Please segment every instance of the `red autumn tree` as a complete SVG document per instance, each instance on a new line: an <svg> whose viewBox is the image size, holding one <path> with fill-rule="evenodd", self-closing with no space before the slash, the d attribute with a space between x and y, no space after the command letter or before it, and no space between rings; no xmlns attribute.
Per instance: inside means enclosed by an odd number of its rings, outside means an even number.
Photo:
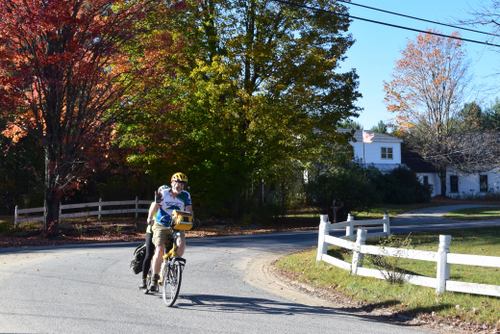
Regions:
<svg viewBox="0 0 500 334"><path fill-rule="evenodd" d="M145 1L103 0L6 0L0 2L0 109L9 120L7 128L3 133L14 141L28 133L35 134L42 144L45 156L45 205L46 209L45 232L49 235L57 232L59 216L59 203L64 191L76 181L108 144L112 125L116 117L111 108L121 101L126 92L130 65L122 55L121 46L134 36L134 24L146 9Z"/></svg>

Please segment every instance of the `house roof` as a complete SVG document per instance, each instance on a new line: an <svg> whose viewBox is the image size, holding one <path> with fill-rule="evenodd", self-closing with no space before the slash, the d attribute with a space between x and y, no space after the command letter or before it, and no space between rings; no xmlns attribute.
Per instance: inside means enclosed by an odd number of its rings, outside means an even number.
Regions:
<svg viewBox="0 0 500 334"><path fill-rule="evenodd" d="M436 173L437 171L435 167L431 164L423 159L419 154L413 151L408 150L407 148L403 147L401 155L401 160L402 164L404 164L412 170L417 173Z"/></svg>
<svg viewBox="0 0 500 334"><path fill-rule="evenodd" d="M401 143L404 141L399 138L392 136L388 134L379 133L371 131L365 130L356 130L354 134L354 139L355 137L356 142L363 142L363 131L373 136L372 142L376 142L395 143Z"/></svg>

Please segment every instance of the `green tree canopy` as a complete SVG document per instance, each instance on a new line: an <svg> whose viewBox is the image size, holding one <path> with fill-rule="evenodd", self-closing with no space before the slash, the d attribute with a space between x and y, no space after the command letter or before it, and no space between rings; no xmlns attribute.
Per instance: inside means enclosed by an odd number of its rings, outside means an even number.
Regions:
<svg viewBox="0 0 500 334"><path fill-rule="evenodd" d="M305 4L325 9L334 9L339 15L308 9L297 9L274 1L220 1L206 0L186 2L188 7L181 11L163 9L163 14L146 19L147 35L142 43L147 43L157 34L168 36L171 44L176 46L160 66L163 70L156 79L145 85L145 79L138 78L137 95L131 97L132 102L128 107L133 117L123 122L119 130L122 145L134 147L138 152L129 159L148 167L151 172L169 173L181 169L189 173L195 195L202 204L216 212L238 216L253 197L265 202L262 189L278 186L285 190L291 174L321 156L330 153L333 144L347 145L347 135L336 132L337 125L344 120L358 114L354 102L360 96L357 92L357 76L354 70L342 73L336 69L354 40L346 33L349 26L345 7L336 3L321 1L300 1ZM138 64L146 61L140 45L130 49L137 54Z"/></svg>

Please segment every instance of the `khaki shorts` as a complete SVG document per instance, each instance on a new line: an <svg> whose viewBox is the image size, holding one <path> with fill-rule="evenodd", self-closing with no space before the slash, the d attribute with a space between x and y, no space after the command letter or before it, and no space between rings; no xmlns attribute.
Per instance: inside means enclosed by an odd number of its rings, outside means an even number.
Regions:
<svg viewBox="0 0 500 334"><path fill-rule="evenodd" d="M156 248L160 245L167 246L171 247L171 243L173 239L172 228L163 226L164 225L156 224L156 223L152 225L152 230L153 234L152 241ZM185 235L183 231L176 231L175 233L179 234L181 238L181 242L185 240Z"/></svg>
<svg viewBox="0 0 500 334"><path fill-rule="evenodd" d="M152 241L156 248L160 245L166 246L171 241L172 237L172 229L169 227L165 227L165 226L154 223L152 227L153 236Z"/></svg>

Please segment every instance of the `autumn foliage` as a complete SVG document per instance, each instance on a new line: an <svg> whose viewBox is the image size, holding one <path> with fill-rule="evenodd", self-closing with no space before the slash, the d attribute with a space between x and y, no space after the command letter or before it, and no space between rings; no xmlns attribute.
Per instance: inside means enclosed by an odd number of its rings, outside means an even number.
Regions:
<svg viewBox="0 0 500 334"><path fill-rule="evenodd" d="M124 43L135 35L134 25L147 8L145 1L83 0L9 0L0 2L0 93L0 111L9 122L3 133L15 142L28 133L36 135L45 150L45 200L47 204L47 215L46 228L57 225L59 201L62 193L71 186L108 143L112 125L116 116L108 110L120 102L127 89L127 77L131 68L121 49Z"/></svg>
<svg viewBox="0 0 500 334"><path fill-rule="evenodd" d="M385 101L389 111L396 113L396 122L400 130L408 129L425 119L439 127L446 126L447 121L460 109L463 90L467 79L467 68L461 40L422 33L418 35L415 41L409 41L394 69L392 81L385 83L384 87L386 94ZM458 37L457 32L452 35Z"/></svg>

